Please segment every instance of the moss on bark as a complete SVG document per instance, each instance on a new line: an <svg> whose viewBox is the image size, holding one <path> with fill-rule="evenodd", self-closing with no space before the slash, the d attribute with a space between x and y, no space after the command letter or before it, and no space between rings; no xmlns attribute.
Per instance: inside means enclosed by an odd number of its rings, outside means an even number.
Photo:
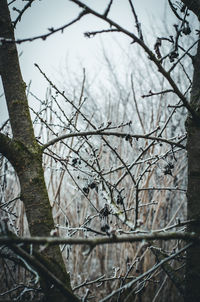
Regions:
<svg viewBox="0 0 200 302"><path fill-rule="evenodd" d="M2 134L0 136L0 141L5 142L5 146L0 147L0 151L6 156L16 170L20 182L21 190L21 198L24 203L28 222L31 235L44 236L49 236L50 232L54 227L54 223L50 204L44 178L44 174L42 164L42 151L35 138L25 90L26 86L22 78L17 51L15 43L6 43L6 41L0 45L0 69L9 115L13 136L12 140ZM59 246L52 246L45 249L41 254L41 260L48 268L58 278L65 283L71 293L71 288L69 275L66 271ZM0 37L14 40L14 33L7 2L6 0L0 0ZM58 301L60 302L69 300L55 287L52 287L50 282L43 277L41 284L45 292L47 301ZM78 301L77 297L70 295L72 297L71 301Z"/></svg>

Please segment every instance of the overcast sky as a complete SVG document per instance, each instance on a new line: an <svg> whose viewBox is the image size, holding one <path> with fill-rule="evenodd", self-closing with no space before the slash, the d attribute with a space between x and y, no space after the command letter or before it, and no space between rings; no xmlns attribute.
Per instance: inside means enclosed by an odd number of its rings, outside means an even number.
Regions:
<svg viewBox="0 0 200 302"><path fill-rule="evenodd" d="M27 84L32 81L31 87L32 91L42 98L44 97L47 85L45 81L34 66L35 62L53 79L57 79L59 72L59 68L63 72L66 60L70 61L70 65L74 73L84 66L88 72L94 70L100 55L100 40L104 41L104 36L89 39L83 36L83 32L107 28L106 24L91 16L86 15L82 20L69 28L65 30L63 34L59 33L53 35L45 41L39 40L23 43L18 46L19 53L22 53L20 60L21 67L24 80ZM23 16L22 20L18 24L15 33L16 38L25 38L47 33L50 27L56 28L67 23L77 17L80 11L78 7L68 0L61 0L57 1L53 0L35 0L31 7ZM133 2L144 32L150 31L150 27L156 24L160 25L157 29L158 36L162 29L161 23L165 22L173 25L174 19L166 0L134 0ZM127 0L115 0L110 17L121 25L136 33L136 29L129 5ZM87 4L100 12L104 11L108 0L84 0ZM0 126L7 117L5 101L3 97L0 98ZM112 39L107 36L105 41L104 46L108 51L112 49ZM25 2L21 0L16 0L13 5L19 9ZM17 13L12 11L12 18L15 19ZM120 55L115 47L114 56ZM3 93L2 84L0 87L0 95Z"/></svg>

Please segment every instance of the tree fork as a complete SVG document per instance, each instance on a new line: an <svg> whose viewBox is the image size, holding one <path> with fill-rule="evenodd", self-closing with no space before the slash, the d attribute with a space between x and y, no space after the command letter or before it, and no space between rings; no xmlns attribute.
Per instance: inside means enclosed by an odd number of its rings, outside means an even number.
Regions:
<svg viewBox="0 0 200 302"><path fill-rule="evenodd" d="M0 151L6 156L16 170L20 182L21 192L21 199L24 203L28 222L31 235L49 236L50 232L54 227L54 223L47 191L44 178L44 174L42 164L42 151L35 138L25 90L26 86L22 78L17 51L15 43L8 43L1 41L0 48L0 71L2 79L7 106L9 114L13 138L10 142L1 134L0 140L7 141L6 150L2 147ZM61 280L69 289L70 297L70 301L79 301L79 299L71 293L71 288L69 275L66 271L59 246L49 247L44 251L42 256L47 258L47 262L52 264L50 269L51 271L53 266L53 272L57 278ZM6 0L0 0L0 38L6 39L14 41L14 31L7 2ZM53 289L48 279L44 279L41 275L41 285L44 289L45 295L47 301L69 301L69 299L60 292L54 285ZM14 147L14 151L8 152L10 143L10 148Z"/></svg>

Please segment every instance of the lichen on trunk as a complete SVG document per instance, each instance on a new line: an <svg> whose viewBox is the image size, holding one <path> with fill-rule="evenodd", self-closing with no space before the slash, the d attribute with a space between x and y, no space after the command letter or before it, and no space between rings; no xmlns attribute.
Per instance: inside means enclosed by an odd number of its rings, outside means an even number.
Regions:
<svg viewBox="0 0 200 302"><path fill-rule="evenodd" d="M44 174L42 164L42 151L35 138L33 127L30 115L26 93L26 86L22 78L17 51L15 43L3 41L0 46L0 70L8 109L13 138L11 139L1 134L1 141L6 143L0 150L12 164L18 176L21 189L21 199L24 203L28 222L31 235L40 236L49 236L51 231L54 227L54 223L50 204L44 178ZM59 279L63 282L68 289L69 295L64 295L46 278L41 275L41 285L45 293L46 301L78 301L78 298L72 294L69 275L66 270L59 246L46 247L40 254L40 261ZM0 0L0 37L14 41L14 31L9 12L8 5L6 0ZM37 253L40 247L34 247Z"/></svg>

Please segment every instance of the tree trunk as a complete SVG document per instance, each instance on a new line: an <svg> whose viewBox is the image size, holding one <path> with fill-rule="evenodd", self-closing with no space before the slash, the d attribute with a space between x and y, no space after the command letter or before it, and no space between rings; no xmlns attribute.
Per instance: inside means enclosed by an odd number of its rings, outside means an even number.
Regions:
<svg viewBox="0 0 200 302"><path fill-rule="evenodd" d="M188 115L188 117L186 124L188 140L187 142L188 160L188 174L187 203L187 214L189 220L193 220L195 221L189 224L188 231L193 232L200 236L200 124L195 123ZM200 244L195 244L187 251L186 266L186 283L185 298L185 302L200 301ZM193 84L191 94L191 101L190 103L193 109L200 115L200 41L198 45L197 53L194 59L194 65Z"/></svg>
<svg viewBox="0 0 200 302"><path fill-rule="evenodd" d="M196 123L188 116L186 123L187 134L188 140L187 139L188 162L188 177L187 200L187 214L189 221L190 219L195 220L188 227L188 231L194 232L200 236L200 123ZM195 243L187 252L186 263L185 302L200 301L200 245ZM194 65L193 82L191 94L191 101L190 103L192 107L200 117L200 42L198 42L198 46L196 55L193 63ZM197 17L200 21L200 0L181 0Z"/></svg>
<svg viewBox="0 0 200 302"><path fill-rule="evenodd" d="M21 199L24 203L28 222L31 235L49 236L51 231L54 227L54 222L52 216L52 212L44 179L42 163L42 151L35 138L25 90L26 86L22 78L19 64L17 51L15 43L8 43L2 42L0 46L0 69L10 120L11 127L13 136L12 140L2 134L0 136L0 151L11 163L17 173L20 182L21 190ZM79 301L71 292L69 276L66 271L60 250L58 246L53 246L46 248L42 254L45 263L49 263L48 269L59 279L66 285L69 290L69 295L65 296L54 287L52 288L51 283L43 278L41 283L45 291L46 301ZM9 13L7 0L0 0L0 37L14 40L14 32Z"/></svg>

